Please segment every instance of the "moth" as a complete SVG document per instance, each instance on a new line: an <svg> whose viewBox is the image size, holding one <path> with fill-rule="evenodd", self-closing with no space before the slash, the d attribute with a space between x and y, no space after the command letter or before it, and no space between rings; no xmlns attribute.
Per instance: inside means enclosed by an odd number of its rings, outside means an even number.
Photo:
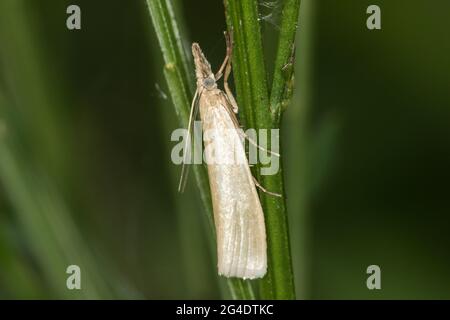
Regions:
<svg viewBox="0 0 450 320"><path fill-rule="evenodd" d="M232 159L245 161L217 161L207 162L207 167L212 200L217 241L218 271L219 275L249 279L261 278L266 274L267 266L267 250L266 233L263 210L255 187L260 187L264 192L268 192L252 176L242 140L244 134L237 119L238 107L229 87L228 80L231 70L232 39L226 32L227 54L218 72L214 74L208 61L197 43L192 43L192 53L194 58L197 87L191 107L188 129L188 136L192 129L192 123L200 110L205 150L214 143L214 160ZM183 191L188 170L184 167L187 161L183 161L182 174L178 191ZM217 81L224 75L224 92L218 88ZM207 139L205 132L216 132ZM188 145L184 150L187 156Z"/></svg>

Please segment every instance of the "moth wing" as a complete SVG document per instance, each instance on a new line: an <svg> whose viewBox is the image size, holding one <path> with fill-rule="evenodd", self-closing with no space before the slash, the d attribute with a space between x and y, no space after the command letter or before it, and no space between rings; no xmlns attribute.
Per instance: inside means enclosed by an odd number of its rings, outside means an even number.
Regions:
<svg viewBox="0 0 450 320"><path fill-rule="evenodd" d="M237 277L247 279L259 278L265 275L267 267L266 244L266 235L264 219L264 215L249 166L241 139L234 122L226 110L227 106L222 104L218 106L210 107L202 106L202 100L200 100L200 110L202 117L204 134L205 154L208 155L208 148L213 148L216 162L208 163L208 172L214 212L217 240L218 270L219 274L229 277ZM209 140L207 132L211 129L219 134L213 135ZM236 161L229 161L233 155Z"/></svg>

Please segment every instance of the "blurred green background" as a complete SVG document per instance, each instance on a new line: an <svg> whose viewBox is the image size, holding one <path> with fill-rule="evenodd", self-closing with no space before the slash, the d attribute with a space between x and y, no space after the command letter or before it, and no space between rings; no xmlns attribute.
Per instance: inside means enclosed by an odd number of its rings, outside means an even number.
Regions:
<svg viewBox="0 0 450 320"><path fill-rule="evenodd" d="M175 191L180 168L170 162L170 134L178 125L162 73L162 59L144 0L120 1L0 0L0 298L182 298L220 298L223 284L217 280L214 253L193 178L182 196ZM450 204L448 200L450 175L450 2L445 0L420 1L304 0L301 8L296 57L296 94L284 117L282 142L293 258L298 298L410 299L450 298ZM182 20L187 49L192 41L200 42L213 66L219 66L224 54L224 11L222 1L173 1ZM279 1L259 2L269 71L278 30ZM66 28L66 8L70 3L81 6L82 30L70 31ZM366 9L371 3L381 6L382 30L369 31L366 27ZM82 291L66 289L66 268L73 263L82 269ZM382 290L368 290L366 268L373 263L381 267Z"/></svg>

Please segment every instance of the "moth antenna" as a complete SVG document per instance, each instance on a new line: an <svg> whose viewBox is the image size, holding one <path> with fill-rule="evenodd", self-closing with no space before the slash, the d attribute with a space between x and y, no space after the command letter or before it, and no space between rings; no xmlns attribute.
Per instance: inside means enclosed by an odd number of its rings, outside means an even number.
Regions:
<svg viewBox="0 0 450 320"><path fill-rule="evenodd" d="M179 183L178 190L181 193L183 193L185 188L189 172L189 168L187 165L187 159L191 152L191 137L192 125L197 113L198 109L196 101L200 95L198 89L196 89L191 106L189 118L188 123L188 127L187 136L185 141L183 159L182 169Z"/></svg>

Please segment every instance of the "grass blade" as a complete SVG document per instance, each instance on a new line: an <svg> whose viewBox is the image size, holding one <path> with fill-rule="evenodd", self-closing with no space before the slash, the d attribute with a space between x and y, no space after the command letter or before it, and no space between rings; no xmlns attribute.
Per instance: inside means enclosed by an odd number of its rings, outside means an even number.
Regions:
<svg viewBox="0 0 450 320"><path fill-rule="evenodd" d="M263 53L261 30L259 22L258 1L254 0L225 0L225 4L228 28L233 31L235 42L235 53L233 57L234 77L237 90L237 97L242 113L247 128L264 129L279 128L279 123L274 121L271 116L269 96ZM268 273L260 282L260 293L262 299L294 299L295 295L289 239L285 196L279 198L260 193L261 202L265 213L268 242ZM258 178L265 188L273 192L284 194L284 189L281 164L277 174L269 176L262 176L257 173ZM278 51L284 54L285 50ZM283 43L283 48L288 46Z"/></svg>
<svg viewBox="0 0 450 320"><path fill-rule="evenodd" d="M188 123L190 106L193 95L194 82L192 77L189 77L189 70L193 69L188 66L189 59L184 49L176 17L170 1L164 0L147 0L147 2L153 24L161 49L164 61L164 72L176 113L181 125L186 128ZM192 168L194 172L201 199L206 213L210 222L212 233L214 232L213 214L207 174L206 169L202 166L197 165ZM243 280L233 279L227 279L228 285L231 295L233 299L248 299L254 297L251 286L247 285Z"/></svg>

